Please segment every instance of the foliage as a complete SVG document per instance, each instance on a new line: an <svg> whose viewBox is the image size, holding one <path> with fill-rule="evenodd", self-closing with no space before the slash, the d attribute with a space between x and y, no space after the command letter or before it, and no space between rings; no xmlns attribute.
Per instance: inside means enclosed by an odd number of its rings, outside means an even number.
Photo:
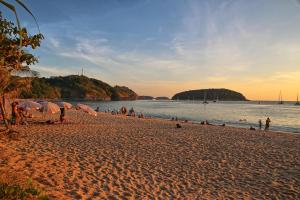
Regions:
<svg viewBox="0 0 300 200"><path fill-rule="evenodd" d="M18 97L23 98L60 98L60 92L59 88L55 87L52 86L48 83L46 78L41 78L35 77L30 79L31 84L30 89L25 89L21 90L18 96Z"/></svg>
<svg viewBox="0 0 300 200"><path fill-rule="evenodd" d="M63 77L62 76L56 77L51 77L51 78L47 80L50 85L56 87L60 88L62 98L76 98L97 99L104 100L111 95L111 86L99 80L94 79L83 76L72 75Z"/></svg>
<svg viewBox="0 0 300 200"><path fill-rule="evenodd" d="M15 92L22 86L27 82L19 78L11 78L11 74L26 73L32 72L32 75L36 75L36 73L30 70L29 65L33 64L37 62L37 58L27 51L29 48L34 49L40 46L40 43L44 36L41 34L30 36L25 28L21 28L17 17L17 21L18 26L16 26L11 22L3 18L0 11L0 108L2 117L4 120L5 125L8 131L10 129L7 118L4 106L4 97L5 93ZM15 12L16 16L17 14L14 7L10 4L2 0L0 0L0 3L4 5ZM27 12L31 13L23 3L18 0L16 0Z"/></svg>
<svg viewBox="0 0 300 200"><path fill-rule="evenodd" d="M29 64L30 65L35 63L39 60L25 49L27 48L35 49L40 46L40 43L43 38L42 34L32 35L34 36L29 36L26 29L24 27L21 31L21 36L19 34L18 28L11 22L8 21L2 17L0 12L0 73L1 71L0 77L1 81L0 82L0 93L7 92L6 90L9 85L10 78L11 74L22 73L26 73L30 72ZM22 36L23 40L22 46L20 46L20 39Z"/></svg>
<svg viewBox="0 0 300 200"><path fill-rule="evenodd" d="M102 81L84 76L71 75L69 76L63 76L47 78L40 78L36 77L31 79L31 85L30 90L22 90L18 95L18 97L23 98L67 98L78 99L101 100L135 100L137 96L135 92L126 87L122 86L118 86L112 87L108 84Z"/></svg>
<svg viewBox="0 0 300 200"><path fill-rule="evenodd" d="M50 198L46 195L40 190L35 187L34 187L30 182L26 188L24 188L19 185L12 185L5 183L0 183L0 199L13 200L18 199L23 200L27 198L34 197L41 200L47 200Z"/></svg>
<svg viewBox="0 0 300 200"><path fill-rule="evenodd" d="M112 96L112 100L135 100L137 99L137 94L133 91L127 87L123 86L118 86L118 85L113 88L114 90L115 98L117 99L114 99L114 96Z"/></svg>
<svg viewBox="0 0 300 200"><path fill-rule="evenodd" d="M231 101L242 101L247 100L242 94L232 90L226 89L203 89L199 90L194 90L186 91L175 94L172 98L174 100L178 100L176 99L183 100L204 100L205 96L206 98L206 100L214 100Z"/></svg>
<svg viewBox="0 0 300 200"><path fill-rule="evenodd" d="M19 32L20 38L20 46L22 46L23 39L22 36L22 31L20 23L16 9L14 5L4 0L0 0L0 4L4 5L7 8L13 12L14 12L16 18L17 26ZM39 27L36 19L34 15L33 14L21 0L15 0L15 2L25 10L32 16L36 24L38 29L39 29Z"/></svg>

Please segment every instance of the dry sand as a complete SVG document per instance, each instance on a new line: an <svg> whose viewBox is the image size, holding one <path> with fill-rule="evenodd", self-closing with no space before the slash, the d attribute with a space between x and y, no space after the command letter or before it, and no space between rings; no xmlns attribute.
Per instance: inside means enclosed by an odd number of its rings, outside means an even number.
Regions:
<svg viewBox="0 0 300 200"><path fill-rule="evenodd" d="M212 126L181 123L183 127L179 129L175 129L176 122L156 119L140 119L122 116L113 116L109 114L102 113L96 118L83 113L75 114L76 111L68 111L70 122L66 124L47 125L35 124L18 127L19 135L18 140L0 139L0 179L15 181L30 178L53 199L300 199L300 136L291 134L248 130L229 127Z"/></svg>

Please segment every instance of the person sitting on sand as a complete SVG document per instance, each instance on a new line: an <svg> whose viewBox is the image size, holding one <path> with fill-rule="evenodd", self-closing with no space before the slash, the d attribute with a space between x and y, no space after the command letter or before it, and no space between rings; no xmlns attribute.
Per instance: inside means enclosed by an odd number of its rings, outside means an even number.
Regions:
<svg viewBox="0 0 300 200"><path fill-rule="evenodd" d="M269 117L266 119L265 130L269 130L270 124L271 121Z"/></svg>
<svg viewBox="0 0 300 200"><path fill-rule="evenodd" d="M181 125L177 123L176 126L176 128L182 128L182 126Z"/></svg>
<svg viewBox="0 0 300 200"><path fill-rule="evenodd" d="M142 114L141 112L138 116L138 118L144 118L143 112Z"/></svg>
<svg viewBox="0 0 300 200"><path fill-rule="evenodd" d="M98 106L95 110L97 112L101 111L100 110Z"/></svg>
<svg viewBox="0 0 300 200"><path fill-rule="evenodd" d="M60 122L62 123L66 121L65 114L65 108L60 108L60 113L61 111L60 116Z"/></svg>
<svg viewBox="0 0 300 200"><path fill-rule="evenodd" d="M256 130L254 127L250 126L250 130Z"/></svg>
<svg viewBox="0 0 300 200"><path fill-rule="evenodd" d="M112 110L111 113L112 115L116 115L117 114L116 110Z"/></svg>

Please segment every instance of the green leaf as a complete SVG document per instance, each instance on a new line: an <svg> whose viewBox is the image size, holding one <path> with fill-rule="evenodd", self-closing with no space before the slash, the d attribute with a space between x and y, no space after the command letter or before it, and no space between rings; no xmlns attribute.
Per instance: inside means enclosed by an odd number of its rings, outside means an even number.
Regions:
<svg viewBox="0 0 300 200"><path fill-rule="evenodd" d="M16 11L15 7L13 5L6 2L2 0L0 0L0 4L1 3L9 9L13 11L15 15L17 23L18 28L20 33L20 37L21 35L21 27L17 12ZM20 46L22 46L22 38L21 36L20 39Z"/></svg>
<svg viewBox="0 0 300 200"><path fill-rule="evenodd" d="M36 17L34 16L32 12L28 9L24 3L19 0L15 0L18 4L24 8L33 18L34 19L38 29L39 33L40 33L39 25L38 25Z"/></svg>

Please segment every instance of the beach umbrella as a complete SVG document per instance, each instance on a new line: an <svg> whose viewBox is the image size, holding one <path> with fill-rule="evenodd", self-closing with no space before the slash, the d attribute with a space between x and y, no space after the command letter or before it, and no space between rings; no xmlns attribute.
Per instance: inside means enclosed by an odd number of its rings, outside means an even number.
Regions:
<svg viewBox="0 0 300 200"><path fill-rule="evenodd" d="M44 102L40 102L40 103L42 106L40 110L44 113L49 113L53 114L58 112L60 111L60 107L56 104L51 102L43 101Z"/></svg>
<svg viewBox="0 0 300 200"><path fill-rule="evenodd" d="M85 112L91 115L96 116L97 116L97 112L92 108L89 106L82 104L78 103L77 106Z"/></svg>
<svg viewBox="0 0 300 200"><path fill-rule="evenodd" d="M59 107L67 109L71 109L72 108L72 104L71 104L67 102L56 102L56 103Z"/></svg>
<svg viewBox="0 0 300 200"><path fill-rule="evenodd" d="M26 101L22 101L20 102L18 107L22 108L26 110L38 110L42 108L42 105L36 102L29 100L24 100Z"/></svg>

